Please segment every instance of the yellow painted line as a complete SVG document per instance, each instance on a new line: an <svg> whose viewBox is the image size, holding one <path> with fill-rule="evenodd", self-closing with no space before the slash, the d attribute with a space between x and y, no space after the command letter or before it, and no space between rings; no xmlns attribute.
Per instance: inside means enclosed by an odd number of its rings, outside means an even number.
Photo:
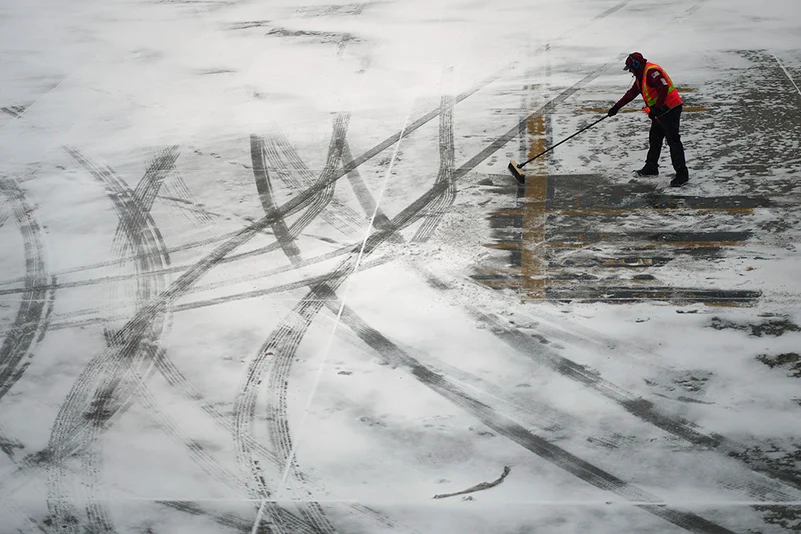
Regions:
<svg viewBox="0 0 801 534"><path fill-rule="evenodd" d="M502 250L520 250L522 247L522 241L516 241L514 242L493 243L483 244L484 247Z"/></svg>
<svg viewBox="0 0 801 534"><path fill-rule="evenodd" d="M489 214L491 216L519 216L523 214L523 210L518 208L512 208L510 209L503 209L494 211Z"/></svg>
<svg viewBox="0 0 801 534"><path fill-rule="evenodd" d="M496 275L511 276L515 276L519 275L519 269L515 267L496 267L492 268L478 268L473 271L473 274L478 276L485 275Z"/></svg>
<svg viewBox="0 0 801 534"><path fill-rule="evenodd" d="M494 289L517 289L518 285L516 280L505 280L483 280L477 281L487 287Z"/></svg>
<svg viewBox="0 0 801 534"><path fill-rule="evenodd" d="M710 110L705 107L699 107L690 106L686 107L683 107L682 112L685 113L708 112ZM601 108L586 108L578 110L579 112L596 113L608 113L608 108L605 109ZM621 109L618 113L643 113L641 109L631 108L629 109Z"/></svg>
<svg viewBox="0 0 801 534"><path fill-rule="evenodd" d="M547 263L545 259L546 247L546 226L547 214L545 208L547 192L547 156L542 156L527 166L523 211L522 232L522 242L527 246L521 246L521 289L526 295L534 297L544 297L547 277ZM540 114L527 119L527 133L529 145L528 159L547 149L545 118Z"/></svg>
<svg viewBox="0 0 801 534"><path fill-rule="evenodd" d="M704 301L703 304L709 307L725 307L729 308L740 307L753 307L756 303L749 301L732 301L714 302Z"/></svg>

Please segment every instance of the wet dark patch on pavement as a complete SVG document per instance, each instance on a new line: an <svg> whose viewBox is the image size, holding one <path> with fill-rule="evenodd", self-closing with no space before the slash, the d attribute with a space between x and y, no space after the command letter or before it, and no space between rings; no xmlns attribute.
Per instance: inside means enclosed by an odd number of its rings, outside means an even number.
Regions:
<svg viewBox="0 0 801 534"><path fill-rule="evenodd" d="M654 394L666 398L681 402L705 404L714 404L700 399L703 395L706 387L712 377L712 373L711 372L701 369L670 372L653 379L645 379L645 384L655 389Z"/></svg>
<svg viewBox="0 0 801 534"><path fill-rule="evenodd" d="M746 332L751 336L757 337L770 336L778 337L788 332L796 332L801 331L801 327L787 319L779 319L764 321L758 324L748 323L740 323L723 319L719 317L713 317L710 322L710 327L717 330L738 330Z"/></svg>
<svg viewBox="0 0 801 534"><path fill-rule="evenodd" d="M633 256L623 255L619 257L599 256L573 257L559 258L555 251L548 251L549 263L549 267L554 268L561 268L565 267L576 268L591 268L595 267L631 269L639 269L664 266L676 258L666 256L653 256L649 257L645 254Z"/></svg>
<svg viewBox="0 0 801 534"><path fill-rule="evenodd" d="M684 244L691 243L697 246L702 246L707 243L728 243L745 241L752 237L752 231L737 231L733 232L721 231L719 232L617 232L613 233L593 232L560 232L549 235L548 241L551 246L562 243L569 244L575 244L609 242L650 242L671 244L676 243Z"/></svg>
<svg viewBox="0 0 801 534"><path fill-rule="evenodd" d="M801 506L788 506L773 505L769 506L754 506L753 509L763 513L763 520L768 524L777 526L781 528L786 532L801 532ZM753 530L749 530L749 533L757 534L761 531Z"/></svg>
<svg viewBox="0 0 801 534"><path fill-rule="evenodd" d="M797 487L801 487L801 443L791 443L781 446L774 443L769 443L763 446L756 446L748 447L739 452L731 451L727 455L741 461L748 465L763 465L775 473L781 475L781 479Z"/></svg>
<svg viewBox="0 0 801 534"><path fill-rule="evenodd" d="M712 180L730 183L734 180L747 182L752 185L752 192L772 191L773 176L776 172L778 161L782 171L799 171L799 160L787 156L797 153L796 141L801 135L801 109L797 106L787 106L784 100L766 96L765 87L793 89L785 73L770 50L731 50L728 55L747 62L748 69L740 70L735 77L728 71L711 78L705 89L712 100L709 107L715 112L703 117L699 116L695 118L697 130L713 129L725 134L706 139L702 135L696 144L694 166L701 168L716 168L716 173ZM717 97L723 90L728 97L722 100ZM710 68L717 69L714 65L710 63Z"/></svg>
<svg viewBox="0 0 801 534"><path fill-rule="evenodd" d="M579 300L593 302L618 303L632 303L648 301L661 301L679 304L699 303L718 304L746 304L754 301L761 296L761 292L745 290L725 290L686 288L662 287L604 287L582 286L581 287L561 289L557 288L547 288L546 293L547 298L564 302Z"/></svg>
<svg viewBox="0 0 801 534"><path fill-rule="evenodd" d="M801 378L801 356L797 353L783 353L781 354L771 356L766 354L759 355L755 358L772 369L778 367L784 370L787 370L787 377Z"/></svg>
<svg viewBox="0 0 801 534"><path fill-rule="evenodd" d="M662 268L682 256L702 261L721 260L729 248L753 242L755 237L753 225L743 218L758 209L775 207L775 201L767 196L737 195L708 197L664 193L657 189L656 183L631 180L626 183L615 183L606 176L590 174L550 175L546 183L547 192L544 201L533 202L525 197L525 185L518 187L516 206L491 212L488 217L492 240L486 247L503 251L508 266L525 270L525 251L534 246L546 259L545 286L552 286L543 293L529 297L562 300L582 300L622 303L652 300L679 302L704 302L715 305L739 305L758 299L762 293L757 291L716 288L670 288L660 284L657 273L639 273L626 278L616 275L610 277L602 274L611 270L619 271ZM509 273L503 270L495 274L486 263L475 272L473 279L493 289L515 289L524 293L526 284L521 281L520 272ZM544 210L547 226L544 243L524 243L524 216L532 210ZM727 219L713 226L699 228L697 214L720 213ZM622 221L644 217L649 219L635 230L620 227ZM581 286L565 286L571 282L584 282ZM613 230L605 231L604 225L613 225ZM508 195L510 191L502 190L495 193Z"/></svg>

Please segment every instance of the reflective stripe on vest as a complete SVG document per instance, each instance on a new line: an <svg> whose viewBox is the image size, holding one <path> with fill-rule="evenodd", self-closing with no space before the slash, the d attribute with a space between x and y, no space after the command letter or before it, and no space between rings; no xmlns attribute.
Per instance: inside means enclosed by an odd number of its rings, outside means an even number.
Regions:
<svg viewBox="0 0 801 534"><path fill-rule="evenodd" d="M651 89L647 83L647 75L651 70L658 69L666 79L669 85L668 92L665 100L665 104L668 108L672 108L682 104L682 100L672 81L664 69L655 63L647 62L644 70L642 79L640 82L641 93L647 107L650 108L656 103L658 96L655 90Z"/></svg>

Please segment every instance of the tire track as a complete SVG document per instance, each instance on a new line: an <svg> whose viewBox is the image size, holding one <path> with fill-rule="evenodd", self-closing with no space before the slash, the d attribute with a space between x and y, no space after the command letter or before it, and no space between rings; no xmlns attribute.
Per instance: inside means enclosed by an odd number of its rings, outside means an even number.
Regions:
<svg viewBox="0 0 801 534"><path fill-rule="evenodd" d="M278 177L283 179L290 188L297 189L302 189L313 184L317 178L309 169L285 137L277 133L272 133L268 139L267 152L270 159L274 164L270 166L277 171ZM331 211L325 209L321 211L322 218L332 226L347 236L360 233L365 229L367 221L348 206L332 196L334 192L333 187L330 193L330 206L335 209ZM335 133L331 143L337 142ZM340 129L344 137L346 129ZM302 180L297 179L296 174L300 175ZM285 156L288 161L284 161Z"/></svg>
<svg viewBox="0 0 801 534"><path fill-rule="evenodd" d="M171 309L173 313L231 302L286 291L296 287L304 287L308 284L298 285L281 285L266 289L234 294L218 298L173 305ZM93 317L97 312L93 309L86 309L66 314L54 316L58 321L51 324L48 329L53 330L84 327L103 323L109 317ZM241 282L263 279L275 275L291 271L296 268L292 264L260 272L254 272L220 281L198 286L187 292L187 295L218 288ZM349 245L297 263L299 268L317 264L349 253L355 245ZM125 319L125 315L120 313L109 318L116 320ZM85 318L80 318L83 316L92 316Z"/></svg>
<svg viewBox="0 0 801 534"><path fill-rule="evenodd" d="M454 137L452 97L442 96L441 107L443 111L440 115L439 138L440 167L436 179L436 183L443 182L448 182L448 189L432 206L429 213L413 238L412 242L424 242L428 240L437 228L446 212L450 209L454 202L457 194L456 183L452 180L454 165Z"/></svg>
<svg viewBox="0 0 801 534"><path fill-rule="evenodd" d="M178 146L173 146L160 151L147 167L143 176L133 191L108 166L104 169L91 162L89 172L104 185L111 201L120 219L112 244L112 254L120 258L132 251L134 259L135 281L134 305L135 309L158 293L165 285L166 281L163 275L143 279L141 273L166 268L170 262L168 252L157 258L143 258L151 250L132 240L130 231L141 232L143 223L149 215L154 202L167 174L173 170L179 153ZM85 453L81 455L82 470L90 480L84 491L91 492L100 485L103 461L100 438L101 430L94 437L90 438ZM91 501L95 495L90 495L86 510L90 529L98 529L103 532L114 532L114 527L109 513L103 504ZM102 310L105 327L104 334L108 344L114 343L113 314ZM161 245L161 250L167 249L158 228L151 219L149 227ZM106 282L107 302L117 302L113 282ZM73 150L71 154L81 165L89 160ZM164 326L162 322L158 332L150 332L154 340L161 335ZM131 205L126 205L119 200L126 197L131 199ZM123 382L129 390L133 384ZM111 426L110 420L102 432Z"/></svg>
<svg viewBox="0 0 801 534"><path fill-rule="evenodd" d="M256 404L258 389L264 378L257 367L251 365L242 390L236 400L234 409L236 425L234 437L237 447L237 455L241 465L245 466L255 480L258 493L265 499L270 496L261 467L252 450L247 445L247 441L253 441ZM335 124L326 164L321 175L321 180L335 170L337 164L341 158L349 115L340 113ZM335 530L325 515L319 503L299 500L299 508L303 517L312 527L314 532L327 533L332 534ZM266 172L260 172L257 167L264 168L263 161L257 161L254 157L254 173L263 208L267 216L276 209ZM295 224L305 227L324 210L333 197L334 189L330 186L320 193L318 198ZM291 441L288 450L284 447L286 440L275 440L279 432L275 430L274 417L269 417L270 405L268 400L268 427L274 452L279 462L286 462L292 452ZM296 268L301 260L299 249L288 246L295 243L284 237L279 237L279 243L290 261ZM283 218L278 217L271 226L276 236L286 236L290 233ZM295 491L302 488L305 480L297 465L293 462L293 484ZM270 389L274 391L275 376L269 376ZM264 504L265 511L271 513L271 507ZM278 380L285 382L286 376L281 376ZM258 185L265 181L268 185Z"/></svg>
<svg viewBox="0 0 801 534"><path fill-rule="evenodd" d="M136 353L132 347L128 353L136 359L119 372L126 376L107 379L108 375L115 376L113 372L100 373L102 385L98 389L88 411L83 411L83 416L89 419L91 423L72 422L72 431L81 437L65 444L68 450L90 447L83 455L90 460L83 467L88 472L95 472L100 460L93 446L97 444L97 437L111 425L126 409L126 402L130 405L134 395L145 396L146 406L159 417L160 424L164 428L190 451L190 457L208 474L234 488L237 482L235 478L219 469L207 455L197 448L197 444L182 436L175 423L160 412L142 384L133 383L129 375L132 369L139 367L146 374L152 366L154 358L153 354L161 325L158 330L152 332ZM123 213L124 209L132 207L121 204L114 205L120 211L121 227L128 229L135 227L135 223L125 223L131 220L146 220L150 215L146 212L158 192L156 187L139 187L140 193L148 204L136 206L138 213ZM284 532L308 531L307 526L299 530L298 525L304 526L302 520L288 516L286 512L274 505L273 518L277 525L285 525ZM87 510L87 515L95 527L108 531L113 529L100 508L91 504ZM94 176L108 181L112 175L109 169L100 169L96 166L88 164L86 159L79 155L75 159L91 168ZM154 256L141 244L133 241L137 258L143 260ZM118 187L112 187L113 198L137 198L136 192L120 191ZM114 349L120 342L121 333L109 335L109 349ZM56 512L55 517L77 516L74 509L64 509ZM157 359L164 366L168 360L162 355ZM142 180L152 183L152 172ZM119 400L115 401L112 395L115 391ZM146 297L150 299L152 294L149 288ZM129 236L132 232L126 231L124 235ZM159 165L158 169L163 170L163 166ZM148 190L151 196L146 197ZM119 182L113 181L112 186Z"/></svg>
<svg viewBox="0 0 801 534"><path fill-rule="evenodd" d="M354 171L360 166L371 159L402 138L407 137L443 112L442 105L438 107L409 124L403 131L394 134L356 158L352 159L336 172L324 183L316 182L304 192L281 206L280 216L286 217L294 214L305 206L307 202L314 198L315 194L340 178ZM217 250L221 251L244 238L246 242L251 237L244 237L252 232L260 232L269 226L270 220L259 220L237 231L168 249L170 253L194 249L214 243L220 243L217 249L209 254L214 255ZM453 107L493 82L515 64L511 62L482 80L466 91L454 98ZM112 260L57 272L58 276L124 263L119 260ZM267 251L258 249L236 255L235 259L249 258ZM0 286L23 282L24 278L0 281ZM183 272L198 265L183 267L172 272ZM126 262L136 258L126 258ZM219 263L224 260L219 259L214 262ZM225 260L232 261L233 257Z"/></svg>
<svg viewBox="0 0 801 534"><path fill-rule="evenodd" d="M16 316L0 347L0 399L7 394L21 377L31 361L22 362L27 356L29 361L33 356L32 347L39 332L39 339L43 337L46 326L45 303L47 299L48 290L43 287L47 285L48 275L40 226L34 215L34 210L26 201L24 192L14 181L5 177L0 177L0 193L6 198L19 227L22 236L25 262L24 290Z"/></svg>
<svg viewBox="0 0 801 534"><path fill-rule="evenodd" d="M138 311L117 335L119 344L97 356L75 383L62 408L63 411L75 411L89 404L83 389L94 381L101 371L116 371L123 366L123 361L135 348L146 329L155 321L169 304L188 290L206 273L232 252L269 226L277 217L285 217L296 211L319 191L323 189L328 181L335 181L396 142L400 138L408 136L441 112L439 107L409 125L402 131L388 138L349 163L342 169L299 194L267 216L238 231L234 236L224 241L205 257L188 269L156 298ZM365 245L386 239L411 220L413 215L426 207L430 200L443 192L445 188L436 185L422 195L399 214L387 228L372 234ZM500 146L506 144L517 132L519 125L515 125L513 129L502 136L455 171L454 180L462 177ZM600 74L607 65L580 80L537 111L532 116L547 111L576 92ZM56 454L61 458L73 452L68 450L58 451L46 450L29 456L28 463L35 463ZM454 105L473 94L496 78L502 70L458 96ZM19 478L19 470L0 477L0 482L13 481Z"/></svg>
<svg viewBox="0 0 801 534"><path fill-rule="evenodd" d="M198 405L200 409L210 417L216 426L230 435L234 435L234 423L228 415L220 412L215 406L204 401L203 394L192 385L170 359L163 357L163 350L155 355L156 368L173 388L185 398ZM283 465L273 452L252 436L244 436L250 449L265 459L277 470L283 469ZM298 532L308 530L307 526L284 509L277 507L270 512L284 517L284 522L295 526ZM388 519L365 507L354 504L350 506L355 511L373 520L379 521L390 526L395 526ZM252 521L247 521L247 532L252 528Z"/></svg>
<svg viewBox="0 0 801 534"><path fill-rule="evenodd" d="M315 196L308 209L297 222L303 227L307 226L319 215L323 214L324 219L345 235L350 235L354 229L358 230L364 228L366 221L355 216L355 221L342 219L341 214L354 213L339 202L335 202L338 211L333 215L325 209L334 201L336 179L326 184L324 188ZM285 173L290 186L301 190L305 187L312 186L319 181L308 169L294 150L282 136L272 134L269 145L270 155L283 167L283 162L277 148L281 147L283 152L287 155L294 170L302 175L304 183L292 177L291 173ZM330 176L339 166L342 154L342 148L349 124L350 113L340 112L335 119L334 128L326 159L321 176Z"/></svg>
<svg viewBox="0 0 801 534"><path fill-rule="evenodd" d="M412 359L408 360L404 359L402 363L420 382L470 413L490 428L538 456L596 487L637 503L635 506L690 532L716 534L733 534L732 531L687 511L659 504L660 499L583 460L532 432L486 405L472 398L445 377L433 372Z"/></svg>
<svg viewBox="0 0 801 534"><path fill-rule="evenodd" d="M381 212L377 210L377 206L372 194L362 178L356 167L353 167L347 174L348 181L356 197L366 216L375 213L377 218L382 216L385 222L386 216ZM346 139L343 145L343 163L346 167L350 166L354 159Z"/></svg>
<svg viewBox="0 0 801 534"><path fill-rule="evenodd" d="M266 214L275 209L273 198L272 188L267 171L265 157L265 142L263 138L255 135L251 135L251 158L255 181L261 204ZM299 260L300 251L294 237L290 232L283 218L280 218L271 225L278 244L293 265ZM310 207L309 212L313 212L314 208Z"/></svg>
<svg viewBox="0 0 801 534"><path fill-rule="evenodd" d="M498 413L488 405L473 398L447 378L425 367L376 331L363 329L367 325L349 310L347 319L350 324L356 327L356 333L369 334L362 338L386 359L389 350L389 361L395 365L407 367L411 374L425 385L469 412L489 427L534 453L598 488L610 491L635 502L660 502L661 500L575 456L535 434L505 416ZM303 300L262 350L263 360L287 349L291 352L283 359L290 366L301 335L298 330L293 331L293 327L307 328L315 311L319 311L325 299L316 298L310 301ZM691 532L723 534L732 532L691 513L660 505L638 503L638 507ZM286 417L279 419L280 414L273 410L268 412L268 421L274 421L284 446L291 445ZM330 297L329 304L337 297L332 293L345 277L340 277L337 284L321 284L312 288L308 296ZM286 380L281 382L270 380L271 390L278 391L284 405L286 401ZM388 227L392 228L404 223L401 218L403 213L389 222ZM379 244L374 239L369 250L365 247L365 257Z"/></svg>
<svg viewBox="0 0 801 534"><path fill-rule="evenodd" d="M271 496L263 471L252 450L248 450L248 443L256 440L252 430L245 440L242 435L235 432L233 436L237 447L237 457L240 464L245 467L250 477L255 483L255 494L260 498L266 500ZM253 136L251 142L254 176L263 209L267 215L275 209L271 187L265 164L263 142L254 151ZM302 517L310 526L309 532L333 532L333 528L328 521L318 503L298 499L297 507ZM296 266L301 259L300 252L283 218L278 218L271 226L279 244L292 265ZM308 210L298 222L298 226L307 226L325 207L333 196L333 188L330 188L330 197L327 191L320 195L322 202L312 202ZM276 503L263 501L259 517L259 527L262 523L264 513L272 519L276 514ZM249 423L251 430L255 417L255 403L250 413L254 414ZM332 143L337 138L336 125ZM333 168L327 165L324 173Z"/></svg>
<svg viewBox="0 0 801 534"><path fill-rule="evenodd" d="M487 400L479 400L462 387L452 381L450 377L425 365L377 331L369 326L350 310L345 308L341 319L386 363L398 367L403 367L423 384L476 417L485 425L537 455L598 488L610 491L633 502L662 502L658 498L583 460L534 433L506 415L497 411ZM731 531L691 513L659 505L637 504L638 507L691 532L726 533ZM488 389L482 380L453 368L463 378L473 382L479 391ZM553 423L541 420L536 423L540 428ZM509 404L501 399L502 403L519 410L523 409ZM491 390L486 399L491 400L493 396Z"/></svg>
<svg viewBox="0 0 801 534"><path fill-rule="evenodd" d="M8 217L9 216L5 207L6 202L4 197L0 197L0 227L1 229Z"/></svg>
<svg viewBox="0 0 801 534"><path fill-rule="evenodd" d="M405 353L395 353L395 364L407 367L413 376L436 392L468 411L489 427L543 458L598 488L613 492L631 501L659 503L661 500L575 456L527 430L519 424L498 413L489 406L472 398L443 376L433 372ZM249 367L248 382L254 384L260 382L266 368L270 375L269 389L273 394L268 406L267 419L271 428L271 439L276 449L292 452L291 438L286 417L286 382L295 351L306 329L327 300L336 298L334 292L355 266L350 257L336 270L343 274L334 281L313 286L307 296L293 310L265 344L258 357ZM660 505L638 503L638 507L691 532L716 533L728 533L732 532L691 513ZM384 229L377 231L368 239L362 255L367 257L381 242L381 235L384 239L428 207L424 204L415 210L407 209L389 222ZM255 393L251 393L253 401L247 405L255 417ZM447 184L436 184L433 191L444 190ZM295 460L287 455L288 470ZM433 202L437 195L432 195L428 201ZM242 412L235 408L239 419Z"/></svg>
<svg viewBox="0 0 801 534"><path fill-rule="evenodd" d="M115 195L123 193L129 195L138 205L135 211L121 205L115 205L115 210L118 214L127 213L133 217L141 216L141 220L132 220L128 222L120 215L120 223L117 228L112 243L111 253L120 259L132 252L134 271L135 295L134 304L148 300L165 286L164 273L143 279L142 272L160 271L170 266L169 252L164 252L160 259L142 257L149 253L148 249L135 243L131 238L126 225L141 228L145 217L149 217L156 197L164 182L165 177L174 169L175 163L180 153L176 145L159 151L147 167L144 174L133 191L129 189L122 179L116 178L110 186L108 176L94 164L93 176L105 185L110 199L113 204L117 202ZM116 302L123 299L116 297L114 290L121 286L107 280L105 284L107 297L103 302ZM157 225L153 222L150 227L162 245L161 250L167 250ZM106 338L113 337L112 319L107 317ZM104 316L111 315L105 310L101 310ZM106 168L108 174L114 174L113 170Z"/></svg>
<svg viewBox="0 0 801 534"><path fill-rule="evenodd" d="M0 449L13 461L15 456L14 449L23 449L24 446L18 439L10 437L10 435L3 426L4 425L0 424Z"/></svg>
<svg viewBox="0 0 801 534"><path fill-rule="evenodd" d="M149 347L156 346L167 321L166 313L162 313L159 320L154 321L137 338L126 367L119 373L101 373L93 384L87 384L84 390L70 392L87 401L90 396L89 409L65 410L63 405L52 427L49 449L55 453L57 460L48 470L48 505L51 515L61 524L68 517L74 517L78 521L71 521L68 528L77 533L81 521L76 509L64 500L53 497L67 495L64 468L64 445L78 436L83 440L83 450L78 454L88 483L82 486L85 493L87 529L103 532L115 532L110 515L105 506L97 501L95 493L101 477L102 461L99 437L120 406L114 404L115 390L121 390L123 398L130 397L137 386L129 376L132 369L146 359L148 351L139 349L139 344L143 342ZM162 236L149 212L165 176L173 166L178 155L177 146L156 157L133 192L110 167L97 165L74 148L66 147L65 151L83 168L104 186L119 218L119 225L115 233L112 251L124 255L130 248L134 253L136 273L162 269L169 266L169 257ZM167 285L163 275L144 279L137 277L135 307L139 308L156 296ZM119 342L117 334L107 329L106 338L110 348Z"/></svg>
<svg viewBox="0 0 801 534"><path fill-rule="evenodd" d="M403 132L396 133L355 159L350 154L350 150L346 147L346 159L343 176L352 173L357 176L357 168L368 161L403 137L407 137L414 131L442 113L442 105L437 108L429 112L407 126ZM519 61L515 60L510 62L477 83L472 87L455 98L453 105L458 104L492 83L517 65ZM567 30L551 42L557 42L565 40L569 35L611 15L625 7L632 0L623 0L605 11ZM183 245L170 249L171 253L188 250L204 246L213 243L235 238L244 229L220 236ZM118 262L114 261L89 265L59 272L58 276L81 271L105 267ZM529 54L530 59L547 52L550 48L544 44ZM23 279L0 281L0 286L22 282ZM522 120L517 127L524 129L525 125ZM701 0L695 9L699 7L706 0ZM184 267L174 272L181 272ZM333 180L342 176L337 176Z"/></svg>
<svg viewBox="0 0 801 534"><path fill-rule="evenodd" d="M668 414L652 402L604 379L600 374L556 353L520 331L510 329L470 305L465 304L465 308L477 319L490 322L496 327L491 330L494 335L519 352L539 364L548 367L565 377L592 389L614 402L635 417L689 443L715 451L727 457L739 460L750 470L764 475L801 491L801 479L771 467L766 456L749 451L748 463L743 460L747 447L728 437L707 431L691 421Z"/></svg>
<svg viewBox="0 0 801 534"><path fill-rule="evenodd" d="M450 180L435 183L433 187L368 237L345 261L322 282L313 286L307 295L293 309L284 321L273 333L260 350L259 354L249 366L247 377L234 409L238 434L245 433L251 434L258 388L265 375L269 377L267 418L273 447L279 458L285 458L287 462L286 472L296 473L292 443L287 420L287 381L296 350L313 319L319 312L326 300L336 298L335 292L348 276L354 272L360 257L367 258L377 247L404 227L421 217L423 212L452 185ZM479 163L508 142L518 133L519 125L515 126L454 172L454 179L462 177ZM605 70L604 66L581 80L533 114L541 113L570 96ZM247 451L238 446L238 451L244 460L248 459ZM324 175L320 181L327 181Z"/></svg>

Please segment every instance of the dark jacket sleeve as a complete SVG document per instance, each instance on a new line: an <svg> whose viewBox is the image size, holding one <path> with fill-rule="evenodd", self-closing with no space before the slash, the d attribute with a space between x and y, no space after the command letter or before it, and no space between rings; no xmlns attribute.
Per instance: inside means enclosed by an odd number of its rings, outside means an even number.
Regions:
<svg viewBox="0 0 801 534"><path fill-rule="evenodd" d="M616 108L621 108L633 100L636 96L640 94L639 86L636 79L633 85L615 105Z"/></svg>

